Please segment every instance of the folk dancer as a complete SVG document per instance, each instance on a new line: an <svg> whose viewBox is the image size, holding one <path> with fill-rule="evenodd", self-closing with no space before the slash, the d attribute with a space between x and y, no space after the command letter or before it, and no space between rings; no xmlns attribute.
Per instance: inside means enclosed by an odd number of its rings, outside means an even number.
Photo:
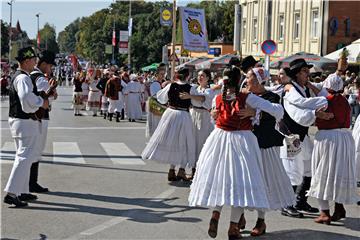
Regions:
<svg viewBox="0 0 360 240"><path fill-rule="evenodd" d="M127 96L126 107L127 111L127 115L129 122L135 122L135 118L137 120L141 119L142 115L141 103L142 101L141 94L142 96L142 87L138 79L138 75L133 74L131 75L130 76L130 81L127 85L124 91Z"/></svg>
<svg viewBox="0 0 360 240"><path fill-rule="evenodd" d="M89 68L87 79L88 77L89 88L89 92L86 110L88 111L92 111L93 113L93 117L97 116L97 113L100 108L101 95L101 91L97 88L97 86L100 80L101 74L99 74L99 70L93 68L91 72Z"/></svg>
<svg viewBox="0 0 360 240"><path fill-rule="evenodd" d="M74 116L81 116L80 110L83 109L82 87L82 82L84 78L83 75L85 74L82 72L78 72L75 76L73 80L73 102Z"/></svg>
<svg viewBox="0 0 360 240"><path fill-rule="evenodd" d="M19 63L19 68L15 73L12 78L9 91L9 123L12 136L14 138L16 149L15 159L12 170L4 191L8 193L4 198L4 203L20 207L24 207L29 204L19 199L21 193L29 194L29 183L30 171L32 163L37 161L37 156L41 125L41 123L34 113L41 108L48 109L48 100L44 100L40 96L36 96L34 92L37 92L36 85L32 81L29 75L36 65L36 56L35 51L30 47L19 49L16 59Z"/></svg>
<svg viewBox="0 0 360 240"><path fill-rule="evenodd" d="M217 113L216 124L215 128L207 139L201 151L197 165L197 169L192 183L188 200L190 206L201 206L214 208L210 222L208 233L210 237L215 238L217 235L219 218L223 206L231 206L230 224L228 232L229 239L240 239L241 236L238 225L239 220L245 209L257 209L264 210L269 208L268 191L264 177L261 153L255 136L252 132L252 120L244 112L246 105L269 113L279 120L283 117L283 109L281 105L271 103L253 94L246 92L240 92L239 85L241 77L240 69L236 67L231 67L224 70L223 79L224 85L223 94L216 96L214 100Z"/></svg>

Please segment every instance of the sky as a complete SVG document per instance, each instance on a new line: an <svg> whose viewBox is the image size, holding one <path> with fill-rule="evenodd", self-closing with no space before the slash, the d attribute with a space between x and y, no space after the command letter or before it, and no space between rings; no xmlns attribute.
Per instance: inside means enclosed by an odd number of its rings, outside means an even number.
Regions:
<svg viewBox="0 0 360 240"><path fill-rule="evenodd" d="M36 14L40 12L39 20L40 30L47 21L50 25L54 25L57 34L78 17L90 16L93 13L104 8L110 7L109 6L114 0L49 0L14 0L12 7L12 26L16 26L17 21L19 20L22 30L26 31L30 39L35 39L37 31L37 19ZM1 0L1 19L8 23L10 22L10 7L7 3L11 0ZM180 0L178 5L185 5L190 0Z"/></svg>

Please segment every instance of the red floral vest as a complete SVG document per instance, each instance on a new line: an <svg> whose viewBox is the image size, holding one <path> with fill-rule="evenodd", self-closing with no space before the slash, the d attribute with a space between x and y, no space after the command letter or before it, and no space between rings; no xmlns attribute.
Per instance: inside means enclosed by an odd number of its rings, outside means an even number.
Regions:
<svg viewBox="0 0 360 240"><path fill-rule="evenodd" d="M348 103L346 98L340 94L334 94L336 95L329 94L327 98L328 102L328 108L325 112L330 112L334 114L334 118L330 120L328 120L316 119L316 125L320 130L323 129L350 128L350 113L351 109Z"/></svg>
<svg viewBox="0 0 360 240"><path fill-rule="evenodd" d="M221 93L216 96L216 108L218 112L218 116L216 120L216 126L226 131L249 130L253 129L251 122L250 117L241 120L239 114L239 110L245 108L246 103L246 99L249 94L240 93L238 97L237 97L232 101L223 101Z"/></svg>

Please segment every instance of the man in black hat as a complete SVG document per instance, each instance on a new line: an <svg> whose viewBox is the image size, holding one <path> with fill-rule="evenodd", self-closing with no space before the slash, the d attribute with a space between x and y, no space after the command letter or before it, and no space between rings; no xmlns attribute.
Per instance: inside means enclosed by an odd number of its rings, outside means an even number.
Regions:
<svg viewBox="0 0 360 240"><path fill-rule="evenodd" d="M313 65L307 64L304 59L296 59L290 63L290 72L291 82L285 86L283 96L283 105L285 110L284 115L283 122L287 127L291 134L296 134L300 136L301 146L301 152L295 156L288 156L286 146L284 146L281 152L281 156L286 171L290 179L297 196L296 205L287 207L282 210L283 215L294 217L302 217L303 215L298 211L302 211L308 213L317 213L318 209L310 206L307 202L306 192L307 192L310 186L311 178L311 164L312 144L308 136L308 128L315 122L316 118L327 119L331 119L333 114L324 112L324 110L327 106L327 101L325 97L311 97L309 89L306 87L309 80L310 69Z"/></svg>
<svg viewBox="0 0 360 240"><path fill-rule="evenodd" d="M19 49L16 59L19 63L19 68L12 78L9 91L9 123L11 132L16 144L16 151L14 164L8 181L4 190L7 194L4 198L5 203L19 207L27 206L27 203L20 199L20 194L24 193L29 195L29 179L31 164L36 161L38 145L38 139L40 135L40 120L35 113L41 108L48 109L48 100L42 98L36 95L37 91L36 87L33 83L29 75L36 64L37 57L34 50L30 47Z"/></svg>
<svg viewBox="0 0 360 240"><path fill-rule="evenodd" d="M36 85L37 89L39 93L41 92L42 97L45 98L53 97L53 99L56 99L57 95L55 88L56 86L56 81L50 77L52 76L52 67L56 66L55 59L55 55L53 52L45 50L40 54L38 63L33 72L31 72L30 76L32 80ZM40 145L39 143L38 156L37 161L32 164L30 173L29 186L30 192L34 192L39 193L48 192L48 188L44 188L38 184L38 178L39 162L41 158L42 153L45 147L47 135L48 128L49 114L49 110L45 110L42 117L41 128L41 135L39 139ZM29 196L28 194L24 196Z"/></svg>

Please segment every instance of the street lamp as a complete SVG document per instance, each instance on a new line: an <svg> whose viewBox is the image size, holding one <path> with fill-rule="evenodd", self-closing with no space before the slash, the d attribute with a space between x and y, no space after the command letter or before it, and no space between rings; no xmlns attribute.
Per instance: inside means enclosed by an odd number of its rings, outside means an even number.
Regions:
<svg viewBox="0 0 360 240"><path fill-rule="evenodd" d="M11 53L12 41L11 37L12 39L12 8L13 2L16 0L12 0L9 2L6 3L10 6L10 20L9 35L9 56L8 54L9 58L9 63L11 63Z"/></svg>
<svg viewBox="0 0 360 240"><path fill-rule="evenodd" d="M40 48L40 40L39 25L39 19L40 13L38 13L35 15L37 18L37 46L39 50Z"/></svg>

